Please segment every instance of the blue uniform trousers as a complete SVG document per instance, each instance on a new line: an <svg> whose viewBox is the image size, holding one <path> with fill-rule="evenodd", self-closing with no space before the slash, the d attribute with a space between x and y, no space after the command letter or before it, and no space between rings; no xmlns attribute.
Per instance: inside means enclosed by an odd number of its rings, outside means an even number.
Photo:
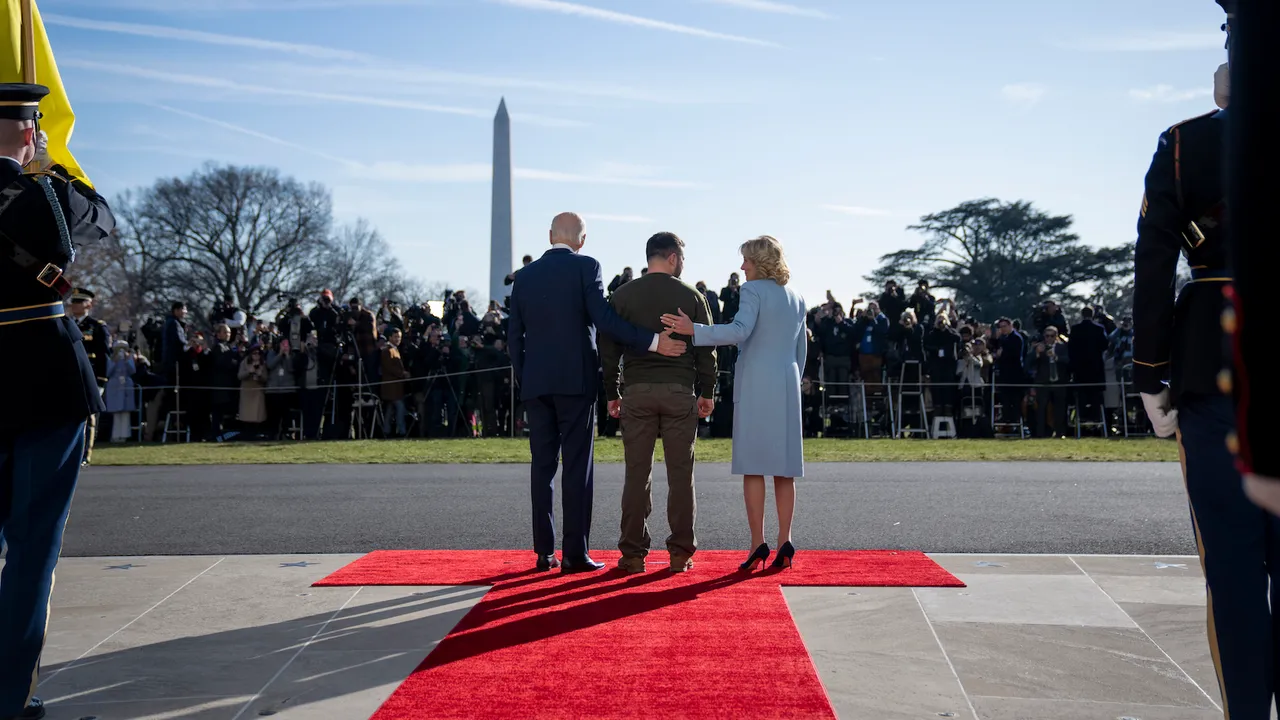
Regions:
<svg viewBox="0 0 1280 720"><path fill-rule="evenodd" d="M38 678L39 659L44 646L55 567L60 555L64 530L80 469L85 443L85 421L35 430L0 430L0 535L8 550L0 582L0 718L19 714L34 693Z"/></svg>
<svg viewBox="0 0 1280 720"><path fill-rule="evenodd" d="M534 551L540 555L552 555L556 549L553 501L553 483L559 461L563 460L561 483L564 534L563 555L573 560L587 556L593 505L593 467L595 400L593 396L554 395L534 398L525 402L529 426L531 454L531 494L533 517Z"/></svg>
<svg viewBox="0 0 1280 720"><path fill-rule="evenodd" d="M1224 395L1183 396L1178 402L1179 442L1199 553L1207 582L1208 638L1220 685L1226 717L1232 720L1268 720L1277 685L1276 656L1280 641L1280 624L1273 622L1271 607L1280 608L1280 520L1248 501L1227 440L1236 427L1232 399Z"/></svg>

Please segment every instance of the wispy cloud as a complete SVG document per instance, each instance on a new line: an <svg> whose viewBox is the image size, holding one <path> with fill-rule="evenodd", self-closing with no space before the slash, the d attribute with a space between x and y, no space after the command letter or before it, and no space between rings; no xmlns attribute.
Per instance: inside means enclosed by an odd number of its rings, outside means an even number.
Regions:
<svg viewBox="0 0 1280 720"><path fill-rule="evenodd" d="M387 60L365 65L331 65L317 66L263 63L260 67L266 70L282 70L302 76L316 77L321 76L355 79L368 83L379 83L402 90L446 86L491 89L535 90L560 95L564 94L652 102L666 102L665 98L623 85L597 83L555 82L447 71L391 63Z"/></svg>
<svg viewBox="0 0 1280 720"><path fill-rule="evenodd" d="M589 213L585 213L580 216L587 220L609 223L642 224L649 224L655 221L650 218L641 216L631 215L601 214Z"/></svg>
<svg viewBox="0 0 1280 720"><path fill-rule="evenodd" d="M759 39L711 31L705 29L658 20L559 0L488 0L493 3L523 9L584 17L614 23L718 40L728 41L767 47L780 47L775 43Z"/></svg>
<svg viewBox="0 0 1280 720"><path fill-rule="evenodd" d="M58 63L62 66L185 85L233 92L296 98L315 101L412 110L433 113L467 116L488 119L492 117L494 111L435 104L385 97L372 97L257 85L206 76L172 72L129 65L92 62L67 57ZM526 114L512 114L513 119L534 124L556 127L581 127L587 124L579 121Z"/></svg>
<svg viewBox="0 0 1280 720"><path fill-rule="evenodd" d="M1047 93L1047 88L1041 84L1028 82L1008 84L1002 87L1001 94L1008 102L1028 107L1038 104Z"/></svg>
<svg viewBox="0 0 1280 720"><path fill-rule="evenodd" d="M283 69L307 76L344 77L403 88L444 85L478 88L523 89L559 94L569 94L651 102L664 102L661 97L622 85L582 82L553 82L438 70L396 62L360 52L320 45L284 42L253 37L215 33L164 26L103 21L46 13L43 17L47 24L93 31L222 46L243 47L295 55L323 60L339 60L347 64L315 67L284 64ZM282 66L263 63L261 67L278 70Z"/></svg>
<svg viewBox="0 0 1280 720"><path fill-rule="evenodd" d="M367 176L402 182L440 183L471 182L488 182L492 177L490 164L474 163L446 165L438 165L395 162L380 162L362 167L361 173ZM513 178L520 180L544 182L625 186L651 188L685 188L698 187L695 183L670 180L642 179L604 175L584 174L518 167L513 169Z"/></svg>
<svg viewBox="0 0 1280 720"><path fill-rule="evenodd" d="M887 210L857 206L829 204L821 206L824 209L848 215L859 217L863 217L886 216L890 214Z"/></svg>
<svg viewBox="0 0 1280 720"><path fill-rule="evenodd" d="M363 62L373 61L372 57L363 53L316 45L292 43L162 26L104 21L72 17L56 14L43 14L45 24L102 32L217 45L244 47L288 53L315 58Z"/></svg>
<svg viewBox="0 0 1280 720"><path fill-rule="evenodd" d="M435 0L217 0L213 2L209 0L62 0L66 4L91 6L97 9L109 8L113 9L176 13L188 12L207 14L219 12L258 11L270 12L277 11L281 12L347 8L420 6L436 4Z"/></svg>
<svg viewBox="0 0 1280 720"><path fill-rule="evenodd" d="M648 188L690 188L701 187L693 182L617 176L578 174L525 168L515 168L512 175L518 179L545 181L549 182L618 185Z"/></svg>
<svg viewBox="0 0 1280 720"><path fill-rule="evenodd" d="M1184 102L1213 96L1213 88L1178 89L1166 84L1160 84L1149 88L1137 88L1129 90L1129 95L1131 99L1142 102L1165 103L1173 103Z"/></svg>
<svg viewBox="0 0 1280 720"><path fill-rule="evenodd" d="M1162 52L1217 49L1221 50L1226 42L1224 33L1211 31L1199 32L1158 31L1126 35L1090 37L1070 44L1073 49L1096 52Z"/></svg>
<svg viewBox="0 0 1280 720"><path fill-rule="evenodd" d="M471 183L488 182L492 176L491 165L483 163L423 164L394 162L361 163L247 127L190 111L161 104L150 104L150 106L190 119L309 154L344 166L353 176L365 179L393 182L443 183ZM656 188L678 188L697 187L688 182L602 175L589 175L525 168L515 168L512 175L517 179L548 182L619 185ZM623 215L595 215L595 219L603 221L640 223L652 221L647 218Z"/></svg>
<svg viewBox="0 0 1280 720"><path fill-rule="evenodd" d="M399 182L440 183L459 183L488 182L492 177L490 165L482 163L444 164L439 165L402 163L402 162L383 161L360 166L357 172L361 177Z"/></svg>
<svg viewBox="0 0 1280 720"><path fill-rule="evenodd" d="M90 153L114 153L132 156L153 156L159 154L201 160L211 160L232 163L252 163L256 160L246 153L242 154L220 150L214 151L198 147L165 145L152 143L124 144L118 143L106 144L78 141L74 144L76 152L86 151Z"/></svg>
<svg viewBox="0 0 1280 720"><path fill-rule="evenodd" d="M339 164L354 164L347 159L321 151L281 138L246 127L177 108L161 104L154 104L150 106L172 113L235 132L243 134L286 147L308 153Z"/></svg>
<svg viewBox="0 0 1280 720"><path fill-rule="evenodd" d="M703 0L703 2L736 7L743 9L761 12L809 17L823 19L832 17L823 11L770 0Z"/></svg>

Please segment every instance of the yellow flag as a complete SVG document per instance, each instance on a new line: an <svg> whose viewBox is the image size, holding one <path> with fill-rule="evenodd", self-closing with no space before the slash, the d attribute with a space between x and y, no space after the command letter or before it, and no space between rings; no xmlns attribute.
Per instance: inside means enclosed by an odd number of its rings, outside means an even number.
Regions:
<svg viewBox="0 0 1280 720"><path fill-rule="evenodd" d="M41 118L40 127L48 136L48 151L54 163L61 165L74 177L93 186L70 152L69 145L75 118L56 65L54 55L34 0L30 0L32 7L34 48L36 63L35 82L49 88L50 92L40 103ZM24 82L21 67L22 0L0 0L0 82Z"/></svg>

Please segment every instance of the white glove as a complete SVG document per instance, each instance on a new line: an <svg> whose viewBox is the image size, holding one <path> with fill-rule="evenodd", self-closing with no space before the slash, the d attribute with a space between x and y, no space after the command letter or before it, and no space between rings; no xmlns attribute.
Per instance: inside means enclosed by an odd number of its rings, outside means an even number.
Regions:
<svg viewBox="0 0 1280 720"><path fill-rule="evenodd" d="M1169 390L1166 389L1155 395L1143 393L1141 395L1145 409L1158 437L1166 438L1174 435L1178 429L1177 410L1172 408L1169 397Z"/></svg>
<svg viewBox="0 0 1280 720"><path fill-rule="evenodd" d="M1255 504L1275 515L1280 515L1280 480L1249 474L1244 480L1246 494Z"/></svg>
<svg viewBox="0 0 1280 720"><path fill-rule="evenodd" d="M1219 67L1214 76L1214 93L1215 103L1220 109L1225 109L1229 106L1230 90L1230 77L1229 64L1225 63Z"/></svg>
<svg viewBox="0 0 1280 720"><path fill-rule="evenodd" d="M39 171L47 171L51 169L54 163L48 152L48 137L46 132L42 130L36 133L34 137L35 155L31 164Z"/></svg>

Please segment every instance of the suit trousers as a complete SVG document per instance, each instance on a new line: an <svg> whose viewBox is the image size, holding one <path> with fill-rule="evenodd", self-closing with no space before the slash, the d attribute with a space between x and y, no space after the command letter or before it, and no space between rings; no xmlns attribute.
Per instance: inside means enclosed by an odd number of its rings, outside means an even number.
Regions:
<svg viewBox="0 0 1280 720"><path fill-rule="evenodd" d="M1044 438L1051 437L1047 425L1052 425L1052 433L1065 437L1069 435L1067 423L1068 413L1068 391L1066 387L1051 385L1044 385L1037 388L1036 403L1036 437ZM1052 405L1052 414L1049 413Z"/></svg>
<svg viewBox="0 0 1280 720"><path fill-rule="evenodd" d="M563 526L563 557L579 559L587 555L593 505L593 491L595 403L595 395L549 395L529 399L525 403L528 418L531 455L531 492L534 550L539 555L554 554L556 543L553 503L554 497L554 479L561 456L564 462L561 483Z"/></svg>
<svg viewBox="0 0 1280 720"><path fill-rule="evenodd" d="M1191 512L1191 518L1207 586L1208 641L1226 709L1233 720L1269 720L1273 698L1280 685L1280 668L1277 664L1280 647L1280 625L1275 621L1273 608L1280 608L1280 520L1248 501L1227 440L1235 428L1232 399L1223 395L1184 395L1178 399L1179 442Z"/></svg>
<svg viewBox="0 0 1280 720"><path fill-rule="evenodd" d="M39 662L46 636L50 598L54 582L54 572L62 547L63 534L80 471L86 438L86 421L32 430L0 431L0 536L7 546L6 563L0 576L0 717L17 716L27 705L37 686Z"/></svg>
<svg viewBox="0 0 1280 720"><path fill-rule="evenodd" d="M658 438L662 439L668 482L667 516L671 533L666 540L667 549L674 555L692 556L696 551L695 523L696 507L694 484L695 445L698 426L697 397L692 388L678 384L640 384L626 386L622 404L622 433L626 467L622 503L621 535L618 546L625 557L647 557L651 542L647 521L652 511L652 473L655 445Z"/></svg>

